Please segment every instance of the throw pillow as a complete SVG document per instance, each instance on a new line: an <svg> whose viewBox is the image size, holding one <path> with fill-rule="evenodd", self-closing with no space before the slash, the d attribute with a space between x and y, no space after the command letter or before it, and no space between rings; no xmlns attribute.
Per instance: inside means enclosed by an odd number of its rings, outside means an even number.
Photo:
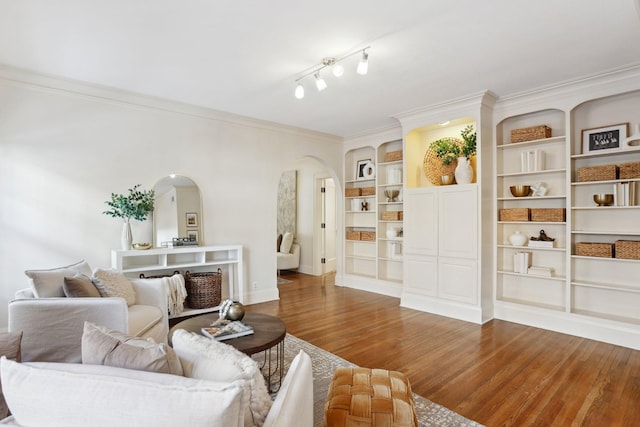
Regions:
<svg viewBox="0 0 640 427"><path fill-rule="evenodd" d="M86 261L82 260L79 262L66 266L43 270L28 270L24 272L29 278L29 285L36 298L57 297L65 297L63 289L64 277L71 277L78 273L91 276L91 269Z"/></svg>
<svg viewBox="0 0 640 427"><path fill-rule="evenodd" d="M146 371L182 375L183 371L179 360L174 350L164 343L157 344L151 339L146 340L141 338L135 337L85 321L81 344L82 364L89 364L104 365Z"/></svg>
<svg viewBox="0 0 640 427"><path fill-rule="evenodd" d="M2 358L0 362L0 373L6 381L5 394L15 419L11 425L58 427L167 426L209 427L216 426L241 427L246 406L242 392L243 381L223 384L177 376L103 366L68 363L18 363Z"/></svg>
<svg viewBox="0 0 640 427"><path fill-rule="evenodd" d="M95 285L103 297L120 297L125 299L128 306L135 304L136 298L135 291L130 281L120 272L114 269L102 269L96 268L93 274L95 281Z"/></svg>
<svg viewBox="0 0 640 427"><path fill-rule="evenodd" d="M177 329L172 336L172 344L182 364L185 377L222 382L230 382L240 379L247 381L249 390L244 391L248 394L249 402L249 407L245 415L245 426L262 426L272 404L265 382L257 362L248 356L229 345L182 329Z"/></svg>
<svg viewBox="0 0 640 427"><path fill-rule="evenodd" d="M19 362L21 361L21 354L20 350L21 346L22 332L8 332L6 333L0 333L0 356L4 356L9 359ZM6 418L10 413L9 409L4 398L1 380L0 383L0 419Z"/></svg>
<svg viewBox="0 0 640 427"><path fill-rule="evenodd" d="M100 293L88 276L81 274L77 274L72 277L64 277L63 290L66 297L101 297Z"/></svg>
<svg viewBox="0 0 640 427"><path fill-rule="evenodd" d="M285 232L280 247L280 252L283 253L290 253L293 242L293 234L289 232Z"/></svg>

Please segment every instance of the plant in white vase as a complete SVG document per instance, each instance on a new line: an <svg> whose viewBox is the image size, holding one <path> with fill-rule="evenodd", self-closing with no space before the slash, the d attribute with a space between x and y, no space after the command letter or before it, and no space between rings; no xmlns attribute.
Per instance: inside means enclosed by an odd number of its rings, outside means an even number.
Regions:
<svg viewBox="0 0 640 427"><path fill-rule="evenodd" d="M112 193L111 200L104 202L111 208L102 213L115 218L122 218L124 222L123 227L123 232L121 241L123 250L130 250L132 243L132 237L130 225L131 220L143 221L147 219L148 214L154 210L154 190L140 190L141 185L139 184L128 190L129 194L127 195Z"/></svg>
<svg viewBox="0 0 640 427"><path fill-rule="evenodd" d="M471 166L471 158L476 155L477 150L476 143L477 135L474 129L473 125L467 125L461 132L461 136L464 141L460 150L461 157L458 158L458 163L455 172L456 181L460 184L467 184L473 182L473 178L474 172Z"/></svg>

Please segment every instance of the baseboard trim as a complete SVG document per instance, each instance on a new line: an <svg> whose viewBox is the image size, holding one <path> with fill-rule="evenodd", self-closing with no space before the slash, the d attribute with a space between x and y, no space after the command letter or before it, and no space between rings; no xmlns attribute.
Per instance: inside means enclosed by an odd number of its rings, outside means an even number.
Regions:
<svg viewBox="0 0 640 427"><path fill-rule="evenodd" d="M456 319L482 325L483 321L482 311L480 307L474 306L453 301L448 301L441 298L431 297L412 292L402 291L400 306Z"/></svg>

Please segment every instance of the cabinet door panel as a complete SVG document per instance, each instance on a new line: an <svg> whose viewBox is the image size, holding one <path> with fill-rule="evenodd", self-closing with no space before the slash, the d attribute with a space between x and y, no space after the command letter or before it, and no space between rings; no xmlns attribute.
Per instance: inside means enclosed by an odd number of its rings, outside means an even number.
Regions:
<svg viewBox="0 0 640 427"><path fill-rule="evenodd" d="M404 230L403 237L405 246L404 251L405 254L418 254L434 256L438 254L438 247L437 192L431 189L420 189L416 190L408 191L404 199Z"/></svg>
<svg viewBox="0 0 640 427"><path fill-rule="evenodd" d="M404 286L406 290L417 293L429 296L437 296L437 258L426 256L405 255L404 262Z"/></svg>
<svg viewBox="0 0 640 427"><path fill-rule="evenodd" d="M477 296L477 262L473 260L443 258L439 258L438 265L438 296L448 299L471 304L476 304L478 299Z"/></svg>
<svg viewBox="0 0 640 427"><path fill-rule="evenodd" d="M440 226L439 243L439 252L441 256L477 259L477 240L478 220L477 185L460 185L442 189L439 195L439 222Z"/></svg>

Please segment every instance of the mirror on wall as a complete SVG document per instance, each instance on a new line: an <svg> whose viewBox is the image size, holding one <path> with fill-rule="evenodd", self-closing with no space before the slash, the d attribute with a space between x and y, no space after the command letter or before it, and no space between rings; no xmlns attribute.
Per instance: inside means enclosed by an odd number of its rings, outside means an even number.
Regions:
<svg viewBox="0 0 640 427"><path fill-rule="evenodd" d="M153 235L155 247L165 247L176 244L175 239L179 239L179 245L204 245L203 236L203 218L201 193L196 183L188 177L179 175L171 175L161 179L154 187L155 195L155 207L153 217Z"/></svg>

